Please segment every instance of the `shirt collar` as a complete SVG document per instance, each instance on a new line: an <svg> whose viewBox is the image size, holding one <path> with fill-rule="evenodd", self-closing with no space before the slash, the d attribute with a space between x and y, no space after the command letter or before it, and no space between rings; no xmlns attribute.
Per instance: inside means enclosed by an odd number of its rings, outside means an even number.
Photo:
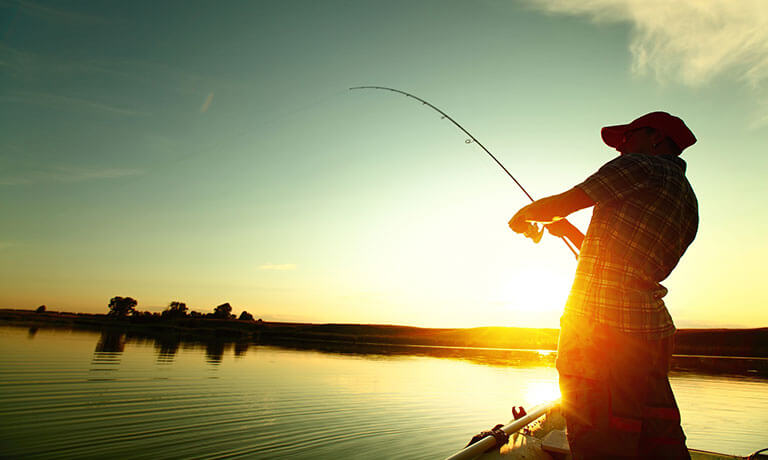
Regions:
<svg viewBox="0 0 768 460"><path fill-rule="evenodd" d="M687 165L685 161L681 158L679 156L673 155L664 154L662 155L658 155L658 157L666 160L671 161L681 168L683 172L686 172Z"/></svg>

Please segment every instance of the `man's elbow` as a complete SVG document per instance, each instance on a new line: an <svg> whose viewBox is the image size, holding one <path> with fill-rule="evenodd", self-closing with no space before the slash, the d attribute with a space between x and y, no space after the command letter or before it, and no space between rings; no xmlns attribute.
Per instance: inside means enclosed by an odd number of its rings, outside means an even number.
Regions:
<svg viewBox="0 0 768 460"><path fill-rule="evenodd" d="M555 213L558 217L564 218L572 213L595 204L594 200L582 190L577 187L575 187L555 197L556 198L555 205L557 209Z"/></svg>
<svg viewBox="0 0 768 460"><path fill-rule="evenodd" d="M568 201L571 207L575 208L570 212L573 212L595 205L595 201L585 192L581 188L577 187L574 187L566 193L569 195Z"/></svg>

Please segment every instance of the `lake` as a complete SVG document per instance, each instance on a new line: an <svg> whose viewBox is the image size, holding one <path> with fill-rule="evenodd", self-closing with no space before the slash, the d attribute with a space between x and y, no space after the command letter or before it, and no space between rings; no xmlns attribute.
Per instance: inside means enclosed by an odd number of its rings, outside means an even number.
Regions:
<svg viewBox="0 0 768 460"><path fill-rule="evenodd" d="M313 459L376 458L441 459L462 448L473 434L509 420L512 405L534 406L559 395L553 353L530 351L425 350L415 346L412 351L307 349L294 346L272 346L226 342L197 343L144 339L113 333L61 329L0 326L0 455L4 457L85 457L219 458L230 457ZM680 406L689 447L745 456L768 445L768 379L757 376L723 375L675 371L670 378Z"/></svg>

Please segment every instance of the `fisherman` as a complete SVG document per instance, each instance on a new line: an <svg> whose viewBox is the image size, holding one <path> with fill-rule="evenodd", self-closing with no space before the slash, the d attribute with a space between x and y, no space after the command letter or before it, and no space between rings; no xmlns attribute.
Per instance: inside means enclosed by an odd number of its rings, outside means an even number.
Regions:
<svg viewBox="0 0 768 460"><path fill-rule="evenodd" d="M675 326L663 300L668 290L659 283L667 278L695 237L698 225L698 206L696 197L685 175L686 163L679 156L682 151L696 142L696 138L681 119L664 112L651 112L625 125L603 127L601 132L603 141L620 153L583 182L563 193L538 200L520 209L508 223L513 231L530 235L535 222L543 223L552 235L568 238L580 251L574 280L562 318L556 365L558 370L569 444L575 460L601 458L689 459L679 412L668 378ZM572 212L594 205L592 218L585 236L564 218Z"/></svg>

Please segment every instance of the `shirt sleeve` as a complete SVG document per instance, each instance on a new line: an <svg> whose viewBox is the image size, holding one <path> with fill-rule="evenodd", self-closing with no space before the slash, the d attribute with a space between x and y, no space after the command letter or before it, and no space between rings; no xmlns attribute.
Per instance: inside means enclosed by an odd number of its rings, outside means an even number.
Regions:
<svg viewBox="0 0 768 460"><path fill-rule="evenodd" d="M602 166L598 171L576 186L583 191L597 203L624 199L645 187L650 183L652 178L653 167L643 154L626 154L618 157Z"/></svg>

